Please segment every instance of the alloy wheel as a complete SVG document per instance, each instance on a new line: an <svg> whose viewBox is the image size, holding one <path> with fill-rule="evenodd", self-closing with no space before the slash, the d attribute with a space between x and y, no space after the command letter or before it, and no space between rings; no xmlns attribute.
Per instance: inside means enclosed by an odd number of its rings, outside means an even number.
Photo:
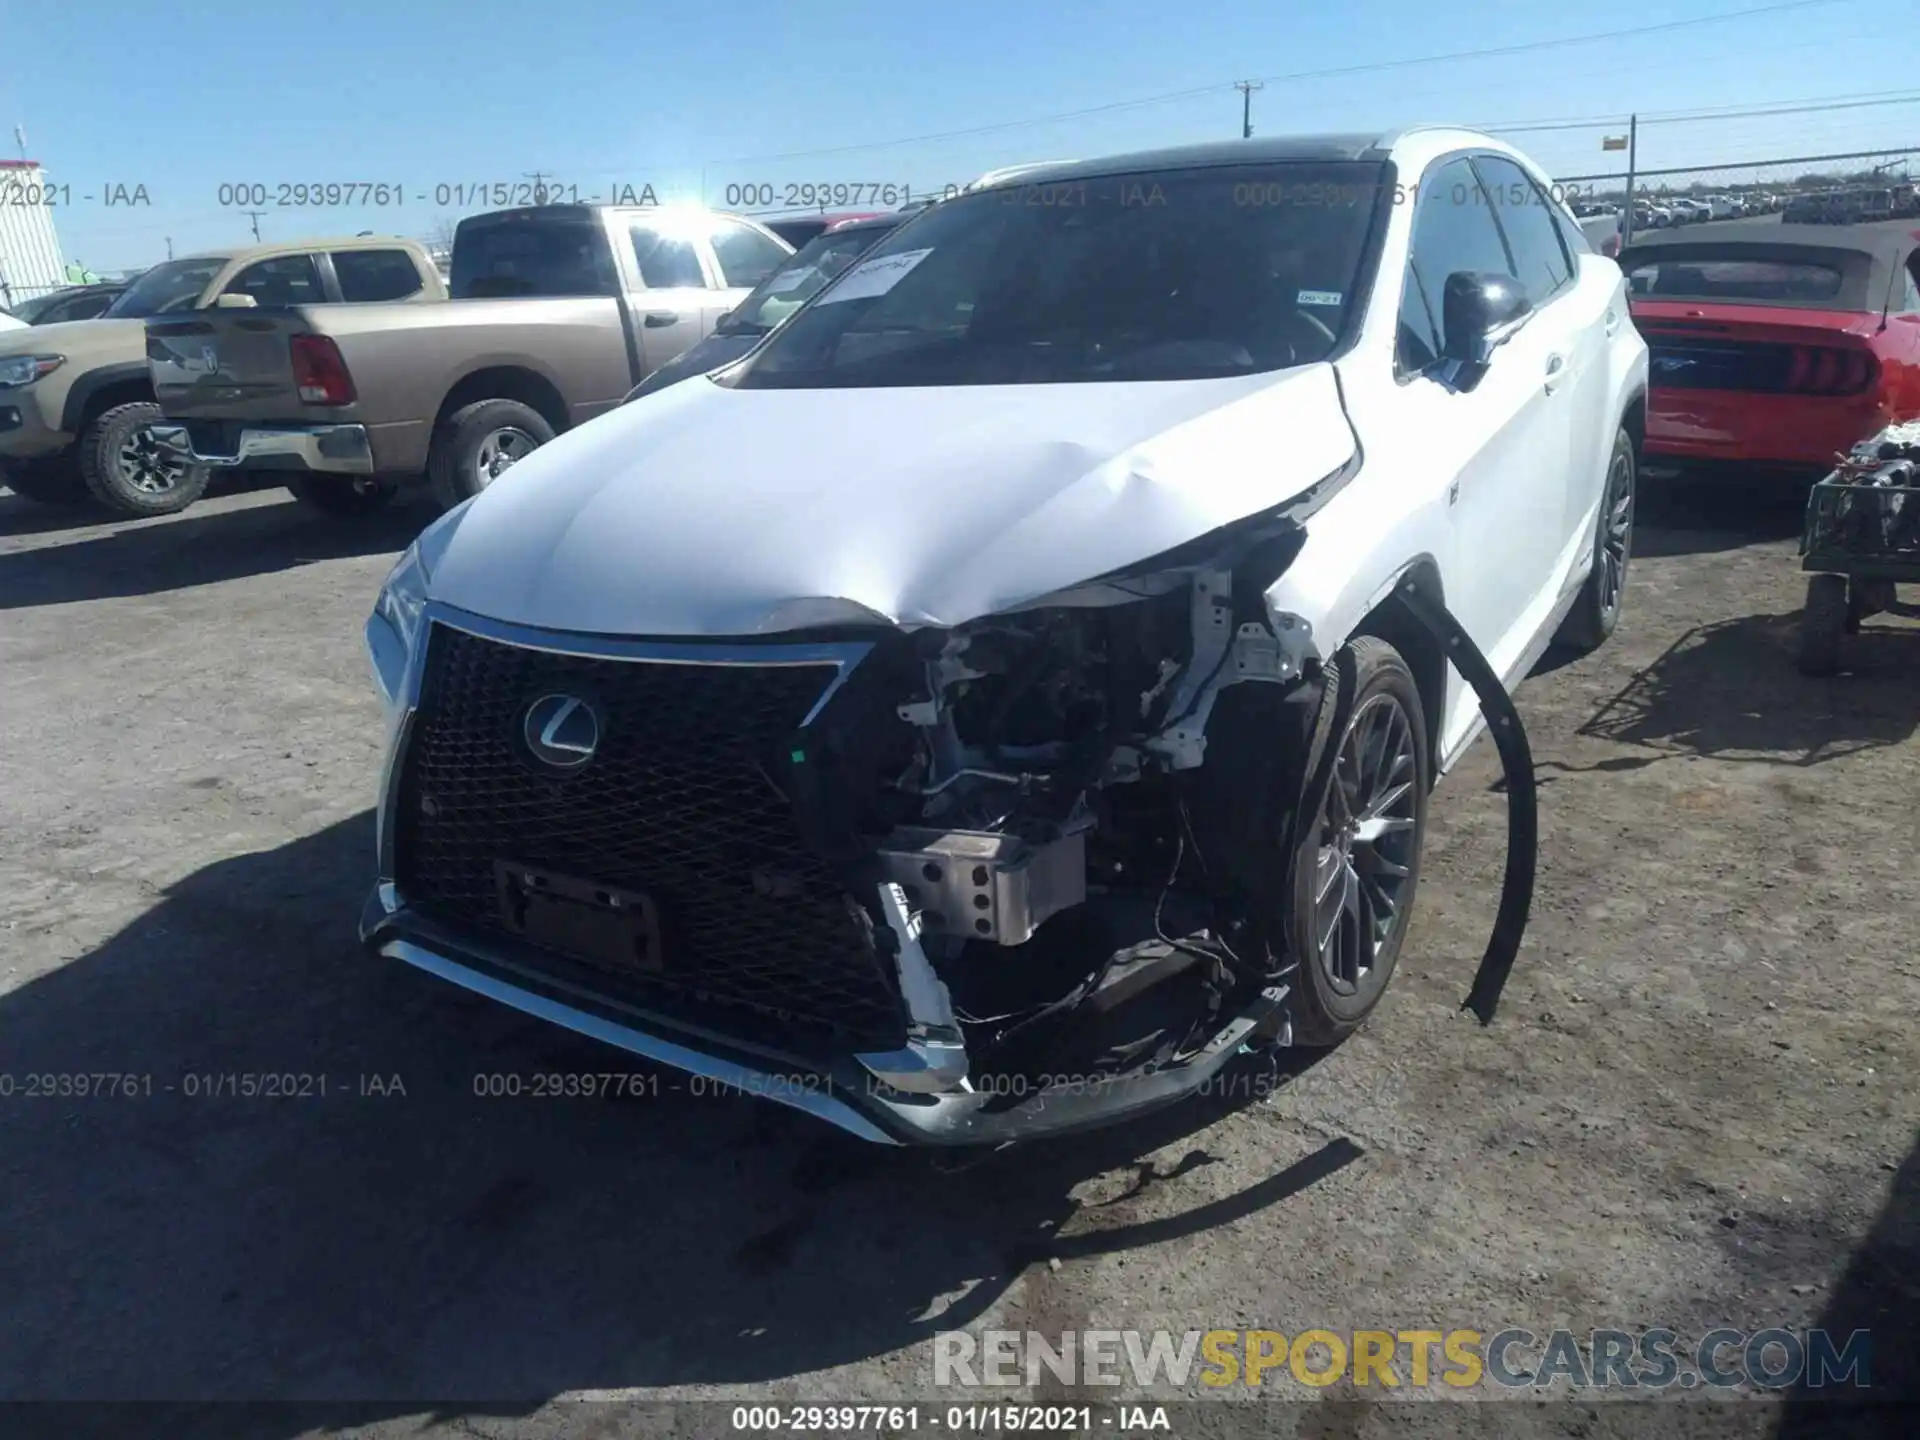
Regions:
<svg viewBox="0 0 1920 1440"><path fill-rule="evenodd" d="M513 427L504 427L486 434L475 452L474 471L475 490L482 489L537 447L539 442L527 432Z"/></svg>
<svg viewBox="0 0 1920 1440"><path fill-rule="evenodd" d="M1383 983L1377 961L1405 917L1407 890L1417 852L1417 765L1412 718L1392 693L1378 693L1367 699L1348 727L1337 756L1335 773L1318 821L1319 844L1314 875L1314 940L1322 976L1337 994L1350 997Z"/></svg>
<svg viewBox="0 0 1920 1440"><path fill-rule="evenodd" d="M1623 452L1615 454L1609 472L1605 495L1600 543L1600 601L1602 613L1610 615L1619 608L1624 588L1624 579L1631 551L1634 503L1633 469L1631 456Z"/></svg>
<svg viewBox="0 0 1920 1440"><path fill-rule="evenodd" d="M130 487L146 494L163 495L175 489L186 477L189 467L185 460L157 443L148 429L143 428L133 432L119 448L117 459L121 475Z"/></svg>

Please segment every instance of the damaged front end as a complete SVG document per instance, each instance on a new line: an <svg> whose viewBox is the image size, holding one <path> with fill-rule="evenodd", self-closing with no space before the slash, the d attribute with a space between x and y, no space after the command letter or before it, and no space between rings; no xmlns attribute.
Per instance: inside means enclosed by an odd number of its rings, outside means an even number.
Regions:
<svg viewBox="0 0 1920 1440"><path fill-rule="evenodd" d="M943 1109L943 1139L1004 1138L1113 1119L1190 1093L1250 1044L1286 1043L1290 956L1283 907L1319 699L1321 665L1304 620L1268 614L1263 594L1305 543L1299 523L1276 515L1021 608L955 628L894 633L878 644L795 746L779 779L815 848L870 914L875 945L896 972L909 1023L904 1047L856 1056L875 1095Z"/></svg>
<svg viewBox="0 0 1920 1440"><path fill-rule="evenodd" d="M381 873L361 923L368 946L501 1002L731 1090L802 1108L870 1141L990 1145L1116 1121L1192 1095L1244 1054L1290 1043L1303 954L1301 867L1311 866L1351 700L1302 617L1269 612L1267 596L1306 543L1299 515L1275 510L1142 563L955 627L816 627L804 639L719 644L630 640L528 629L429 601L383 649L384 613L368 623L376 670L387 655L391 742L379 821ZM1523 928L1532 875L1530 762L1512 706L1463 631L1408 587L1403 618L1428 632L1480 695L1508 770L1516 854L1474 1006L1487 1018Z"/></svg>

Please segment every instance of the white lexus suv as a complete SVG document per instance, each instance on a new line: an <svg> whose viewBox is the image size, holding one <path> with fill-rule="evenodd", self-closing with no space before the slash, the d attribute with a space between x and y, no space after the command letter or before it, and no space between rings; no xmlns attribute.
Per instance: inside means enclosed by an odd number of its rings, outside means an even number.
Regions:
<svg viewBox="0 0 1920 1440"><path fill-rule="evenodd" d="M1389 983L1414 904L1430 790L1549 643L1597 646L1617 623L1626 575L1648 366L1616 264L1592 252L1542 173L1506 144L1466 130L1421 128L1390 136L1257 140L1025 169L918 213L732 367L638 400L557 438L426 531L385 582L366 637L390 719L376 883L361 930L376 951L682 1072L684 1088L757 1093L881 1142L990 1143L1118 1120L1201 1090L1250 1051L1337 1042L1365 1019Z"/></svg>

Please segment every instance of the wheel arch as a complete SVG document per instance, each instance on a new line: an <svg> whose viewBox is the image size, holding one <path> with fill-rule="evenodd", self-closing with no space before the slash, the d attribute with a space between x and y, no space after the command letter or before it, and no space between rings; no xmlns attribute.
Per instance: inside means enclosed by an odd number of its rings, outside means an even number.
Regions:
<svg viewBox="0 0 1920 1440"><path fill-rule="evenodd" d="M1646 435L1648 396L1645 388L1639 388L1629 394L1621 413L1620 426L1628 432L1633 444L1634 462L1637 469L1643 457Z"/></svg>
<svg viewBox="0 0 1920 1440"><path fill-rule="evenodd" d="M435 415L433 428L437 431L458 411L468 405L491 399L509 400L526 405L542 416L558 435L570 427L570 413L562 393L552 379L536 370L517 364L498 364L469 371L448 392Z"/></svg>
<svg viewBox="0 0 1920 1440"><path fill-rule="evenodd" d="M76 435L99 414L123 404L155 401L148 364L143 360L97 367L78 378L69 389L62 405L61 430Z"/></svg>
<svg viewBox="0 0 1920 1440"><path fill-rule="evenodd" d="M1438 564L1429 556L1420 556L1400 570L1389 594L1364 614L1342 645L1361 635L1369 635L1386 642L1402 655L1412 673L1421 703L1428 747L1430 784L1437 780L1448 695L1448 663L1443 647L1428 628L1419 621L1400 597L1403 588L1410 585L1434 606L1445 608L1445 590Z"/></svg>

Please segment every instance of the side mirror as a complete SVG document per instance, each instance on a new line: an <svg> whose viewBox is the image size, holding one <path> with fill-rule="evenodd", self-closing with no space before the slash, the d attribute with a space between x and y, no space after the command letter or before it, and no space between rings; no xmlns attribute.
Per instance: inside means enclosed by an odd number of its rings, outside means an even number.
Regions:
<svg viewBox="0 0 1920 1440"><path fill-rule="evenodd" d="M231 292L225 292L216 297L214 301L214 307L222 309L236 309L257 308L258 304L257 299L251 294Z"/></svg>
<svg viewBox="0 0 1920 1440"><path fill-rule="evenodd" d="M1448 276L1443 289L1443 358L1478 368L1489 364L1495 349L1512 335L1533 311L1524 285L1514 277L1486 272L1460 271Z"/></svg>

